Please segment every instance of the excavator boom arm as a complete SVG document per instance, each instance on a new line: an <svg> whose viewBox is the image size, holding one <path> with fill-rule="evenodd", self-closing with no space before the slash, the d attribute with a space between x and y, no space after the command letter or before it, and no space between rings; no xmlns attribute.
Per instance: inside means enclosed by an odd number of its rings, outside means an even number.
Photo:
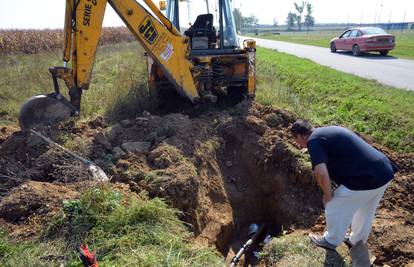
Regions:
<svg viewBox="0 0 414 267"><path fill-rule="evenodd" d="M187 59L188 49L187 39L182 36L150 0L144 0L155 16L135 0L66 0L66 7L64 37L64 47L63 56L64 62L71 62L71 69L56 71L58 78L64 79L69 88L71 100L75 107L80 108L79 99L82 91L89 88L90 81L96 52L102 29L103 18L107 4L109 3L126 25L148 54L162 69L169 81L175 86L177 90L193 102L198 100L198 95L191 71L192 63ZM72 75L63 75L63 73L69 73ZM71 76L73 81L67 81Z"/></svg>
<svg viewBox="0 0 414 267"><path fill-rule="evenodd" d="M20 110L19 121L21 128L25 130L41 125L51 125L80 113L82 91L89 89L96 51L101 33L105 10L108 4L112 7L147 53L150 73L149 78L149 86L152 90L163 91L170 91L171 85L180 93L192 102L197 102L201 96L207 101L216 102L217 95L229 97L230 102L239 101L246 96L254 97L255 89L255 42L251 40L245 40L243 49L230 45L235 36L225 33L221 24L219 34L221 40L217 40L217 34L213 22L212 14L200 14L194 23L186 32L187 37L183 36L161 12L151 0L142 0L146 5L145 7L135 0L66 0L63 39L63 66L53 67L48 70L52 75L55 92L50 94L34 96L27 101ZM63 80L68 90L70 101L61 96L58 79ZM229 4L229 0L219 0L220 21L224 21L220 18L225 15L231 20L230 13L224 11L223 3ZM228 41L224 36L229 36ZM179 0L175 0L176 6Z"/></svg>

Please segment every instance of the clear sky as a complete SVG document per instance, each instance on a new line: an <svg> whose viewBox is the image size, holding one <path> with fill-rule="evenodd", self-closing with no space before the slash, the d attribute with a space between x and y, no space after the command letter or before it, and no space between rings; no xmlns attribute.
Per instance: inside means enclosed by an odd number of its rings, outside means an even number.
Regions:
<svg viewBox="0 0 414 267"><path fill-rule="evenodd" d="M406 14L405 21L414 21L414 0L308 0L314 5L314 16L317 23L351 22L360 23L361 19L363 23L388 22L391 17L391 22L401 22ZM0 0L0 28L63 28L65 0ZM279 24L285 24L287 13L294 10L294 4L295 0L233 0L234 6L241 8L243 15L256 15L259 19L259 23L263 23L272 24L275 17ZM119 26L123 24L109 5L104 20L104 26ZM195 5L199 5L204 0L189 0Z"/></svg>

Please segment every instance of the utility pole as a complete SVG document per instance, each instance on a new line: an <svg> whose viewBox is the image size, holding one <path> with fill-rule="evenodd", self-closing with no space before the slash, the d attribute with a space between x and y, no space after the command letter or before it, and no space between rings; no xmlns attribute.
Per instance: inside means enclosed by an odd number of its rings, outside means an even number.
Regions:
<svg viewBox="0 0 414 267"><path fill-rule="evenodd" d="M406 16L407 10L405 10L403 20L401 27L401 32L403 32L405 20Z"/></svg>
<svg viewBox="0 0 414 267"><path fill-rule="evenodd" d="M391 21L392 11L390 11L389 20L387 30L390 30L391 26Z"/></svg>
<svg viewBox="0 0 414 267"><path fill-rule="evenodd" d="M191 9L191 0L187 0L187 14L189 23L192 23L193 21Z"/></svg>
<svg viewBox="0 0 414 267"><path fill-rule="evenodd" d="M363 13L361 12L360 25L361 28L362 26Z"/></svg>
<svg viewBox="0 0 414 267"><path fill-rule="evenodd" d="M208 0L205 0L206 7L207 9L207 13L210 13Z"/></svg>
<svg viewBox="0 0 414 267"><path fill-rule="evenodd" d="M380 7L379 16L378 20L378 24L382 23L381 22L381 14L383 5L381 2Z"/></svg>
<svg viewBox="0 0 414 267"><path fill-rule="evenodd" d="M242 35L243 32L242 30L243 26L243 17L241 11L242 13L242 1L240 1L239 6L239 10L241 14L240 23L240 31Z"/></svg>
<svg viewBox="0 0 414 267"><path fill-rule="evenodd" d="M218 12L217 1L214 1L214 11L216 20L218 20L219 16ZM240 5L241 7L241 4Z"/></svg>

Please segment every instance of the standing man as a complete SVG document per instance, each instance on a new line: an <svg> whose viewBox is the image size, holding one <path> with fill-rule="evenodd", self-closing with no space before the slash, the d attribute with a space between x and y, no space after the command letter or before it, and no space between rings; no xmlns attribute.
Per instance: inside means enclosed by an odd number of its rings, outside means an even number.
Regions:
<svg viewBox="0 0 414 267"><path fill-rule="evenodd" d="M353 132L343 127L333 126L314 128L308 121L298 120L293 124L291 131L296 143L303 148L308 148L315 178L323 193L323 203L325 208L326 224L326 231L322 236L311 233L309 237L313 243L322 248L333 250L343 242L350 225L351 232L346 242L348 246L353 246L362 241L362 246L366 243L370 232L377 207L387 187L397 171L396 166L382 153L374 148ZM331 179L339 186L333 193L331 187Z"/></svg>

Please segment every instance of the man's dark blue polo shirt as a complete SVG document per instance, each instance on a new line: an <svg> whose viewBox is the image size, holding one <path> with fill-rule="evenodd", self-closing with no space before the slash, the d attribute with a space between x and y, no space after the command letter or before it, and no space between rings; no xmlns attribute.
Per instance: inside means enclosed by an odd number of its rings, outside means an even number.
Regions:
<svg viewBox="0 0 414 267"><path fill-rule="evenodd" d="M393 178L398 169L384 154L377 150L366 142L356 134L348 129L336 126L328 126L314 129L308 140L307 146L312 162L312 168L321 163L326 163L330 177L333 180L338 184L342 184L352 190L369 190L378 188L384 185Z"/></svg>

